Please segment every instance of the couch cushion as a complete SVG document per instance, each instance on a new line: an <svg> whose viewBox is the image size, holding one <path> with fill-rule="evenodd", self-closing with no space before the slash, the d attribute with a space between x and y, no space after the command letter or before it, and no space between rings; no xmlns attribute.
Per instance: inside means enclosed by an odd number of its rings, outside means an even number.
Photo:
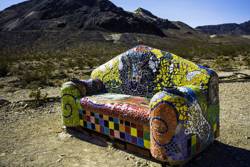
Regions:
<svg viewBox="0 0 250 167"><path fill-rule="evenodd" d="M104 94L88 96L82 98L81 100L81 104L84 109L90 111L98 112L99 113L104 114L123 119L133 122L138 123L149 123L149 111L150 113L149 104L149 99L143 97L111 93L104 93Z"/></svg>

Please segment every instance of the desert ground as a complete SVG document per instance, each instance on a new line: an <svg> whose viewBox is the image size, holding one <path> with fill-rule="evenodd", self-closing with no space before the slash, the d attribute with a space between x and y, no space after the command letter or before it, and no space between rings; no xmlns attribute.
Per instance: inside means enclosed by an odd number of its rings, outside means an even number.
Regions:
<svg viewBox="0 0 250 167"><path fill-rule="evenodd" d="M140 166L161 166L161 164L148 158L117 148L116 143L112 140L85 130L81 133L63 128L61 118L60 93L60 86L65 82L73 78L88 79L92 70L114 57L138 45L145 45L175 54L196 63L219 71L220 79L220 118L221 122L220 135L213 144L187 164L186 167L250 167L250 20L243 23L223 24L210 27L208 33L205 26L199 26L195 28L182 21L172 21L167 18L160 18L150 11L141 7L134 11L127 11L108 0L31 0L0 10L0 166L70 166L102 167L109 166L129 167ZM232 11L235 12L243 11L244 9ZM207 10L206 4L203 11Z"/></svg>
<svg viewBox="0 0 250 167"><path fill-rule="evenodd" d="M29 96L31 90L26 88L22 89L15 86L18 82L16 77L11 76L0 78L0 94L1 98L0 113L0 166L83 166L90 167L95 166L99 167L112 166L124 166L128 167L137 166L147 166L154 167L161 166L161 164L150 160L142 156L132 154L114 147L112 142L103 137L88 133L77 133L73 135L68 133L63 129L61 121L60 112L61 112L59 99L55 98L54 100L38 105L34 105ZM201 154L184 166L189 167L213 167L250 167L250 81L244 81L224 82L220 83L220 112L221 128L220 137L208 148ZM47 92L49 97L58 97L60 94L60 87L46 87L40 90L43 93ZM222 73L221 74L226 75L229 73Z"/></svg>

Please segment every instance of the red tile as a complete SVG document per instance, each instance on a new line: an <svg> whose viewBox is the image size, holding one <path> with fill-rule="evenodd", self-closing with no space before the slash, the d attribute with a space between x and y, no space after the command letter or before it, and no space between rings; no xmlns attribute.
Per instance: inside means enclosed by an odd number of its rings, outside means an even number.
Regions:
<svg viewBox="0 0 250 167"><path fill-rule="evenodd" d="M137 137L143 138L143 131L141 130L137 130Z"/></svg>
<svg viewBox="0 0 250 167"><path fill-rule="evenodd" d="M86 119L89 123L90 121L90 116L87 116Z"/></svg>
<svg viewBox="0 0 250 167"><path fill-rule="evenodd" d="M110 129L110 135L113 136L114 136L114 130Z"/></svg>
<svg viewBox="0 0 250 167"><path fill-rule="evenodd" d="M129 134L132 133L130 131L130 127L126 126L125 127L125 132Z"/></svg>

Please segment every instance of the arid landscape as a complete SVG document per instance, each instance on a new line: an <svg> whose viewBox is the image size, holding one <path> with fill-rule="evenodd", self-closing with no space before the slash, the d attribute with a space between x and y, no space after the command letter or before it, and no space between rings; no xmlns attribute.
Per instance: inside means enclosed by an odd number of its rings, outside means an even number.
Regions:
<svg viewBox="0 0 250 167"><path fill-rule="evenodd" d="M102 136L86 132L67 131L62 125L60 95L60 86L65 82L73 78L88 79L93 69L135 45L142 44L168 51L195 62L214 69L218 72L220 80L219 88L220 104L220 136L212 145L186 165L186 167L250 167L250 161L250 31L249 27L250 21L238 24L234 23L208 26L201 26L193 28L183 22L170 20L156 16L146 9L138 8L133 12L129 12L115 5L107 0L29 0L0 11L0 142L0 166L101 166L136 166L140 167L147 166L161 166L161 164L151 159L116 148L113 141Z"/></svg>
<svg viewBox="0 0 250 167"><path fill-rule="evenodd" d="M0 92L8 102L1 105L0 110L0 121L1 127L0 134L1 138L0 151L0 166L95 166L160 166L160 164L138 155L134 155L123 150L117 149L113 147L113 143L105 138L88 133L80 133L76 132L72 133L68 133L63 129L60 116L61 112L60 102L55 98L54 101L43 103L38 106L34 105L35 101L28 101L31 89L15 89L15 91L9 91L15 88L13 85L17 80L13 77L0 78L0 84L5 87ZM220 84L220 108L221 130L220 137L216 140L212 146L185 166L203 166L207 167L212 166L216 167L227 166L248 167L250 163L250 118L249 114L250 102L250 86L249 82L228 82ZM60 92L60 87L46 87L41 90L42 94L48 93L48 97L58 97ZM250 71L242 71L246 74ZM223 77L228 74L222 73Z"/></svg>

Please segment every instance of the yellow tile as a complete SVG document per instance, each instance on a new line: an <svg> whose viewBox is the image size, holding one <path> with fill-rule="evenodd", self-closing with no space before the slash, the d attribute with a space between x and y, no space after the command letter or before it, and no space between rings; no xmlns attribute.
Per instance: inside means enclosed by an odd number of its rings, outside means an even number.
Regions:
<svg viewBox="0 0 250 167"><path fill-rule="evenodd" d="M194 134L192 137L192 145L196 145L196 136Z"/></svg>
<svg viewBox="0 0 250 167"><path fill-rule="evenodd" d="M215 123L213 127L214 132L215 132L217 128L217 124Z"/></svg>
<svg viewBox="0 0 250 167"><path fill-rule="evenodd" d="M131 135L135 137L137 137L137 129L131 127Z"/></svg>
<svg viewBox="0 0 250 167"><path fill-rule="evenodd" d="M156 58L161 58L163 55L161 51L157 49L153 49L150 51L158 57Z"/></svg>
<svg viewBox="0 0 250 167"><path fill-rule="evenodd" d="M97 125L96 123L95 127L97 132L100 132L100 125Z"/></svg>
<svg viewBox="0 0 250 167"><path fill-rule="evenodd" d="M109 116L105 115L103 115L103 119L105 120L109 120Z"/></svg>
<svg viewBox="0 0 250 167"><path fill-rule="evenodd" d="M80 119L80 126L83 126L83 121L84 120Z"/></svg>
<svg viewBox="0 0 250 167"><path fill-rule="evenodd" d="M110 122L109 120L109 128L113 130L114 130L114 122Z"/></svg>
<svg viewBox="0 0 250 167"><path fill-rule="evenodd" d="M125 126L121 124L119 124L119 131L121 132L125 132Z"/></svg>
<svg viewBox="0 0 250 167"><path fill-rule="evenodd" d="M146 140L144 140L144 146L145 148L150 149L150 141Z"/></svg>

